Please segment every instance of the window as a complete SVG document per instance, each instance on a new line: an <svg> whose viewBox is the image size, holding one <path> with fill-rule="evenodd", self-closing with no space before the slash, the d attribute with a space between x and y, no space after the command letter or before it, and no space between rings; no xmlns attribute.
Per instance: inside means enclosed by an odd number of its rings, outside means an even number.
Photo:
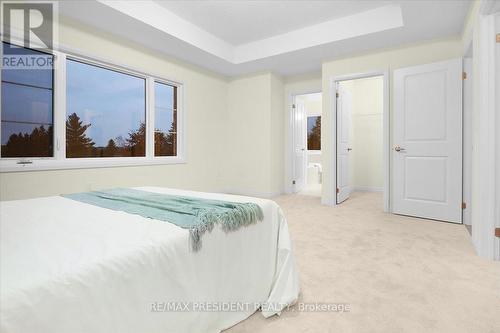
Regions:
<svg viewBox="0 0 500 333"><path fill-rule="evenodd" d="M2 66L1 93L1 157L5 158L42 157L53 157L53 69L25 69L19 66ZM14 57L19 54L30 57L45 58L52 63L53 55L19 47L3 42L2 45L4 57Z"/></svg>
<svg viewBox="0 0 500 333"><path fill-rule="evenodd" d="M321 116L311 116L307 117L307 144L308 150L321 150Z"/></svg>
<svg viewBox="0 0 500 333"><path fill-rule="evenodd" d="M145 156L146 126L146 106L145 79L103 68L68 59L66 67L67 74L66 137L66 157L70 158L87 157L130 157Z"/></svg>
<svg viewBox="0 0 500 333"><path fill-rule="evenodd" d="M184 163L184 154L182 85L162 78L79 56L56 51L50 54L16 46L11 58L19 57L19 49L29 58L46 57L50 62L50 68L1 68L1 136L0 173L25 170L83 168L115 166L161 164ZM3 65L11 50L3 45Z"/></svg>
<svg viewBox="0 0 500 333"><path fill-rule="evenodd" d="M155 134L154 138L155 146L155 156L177 156L177 87L155 81Z"/></svg>

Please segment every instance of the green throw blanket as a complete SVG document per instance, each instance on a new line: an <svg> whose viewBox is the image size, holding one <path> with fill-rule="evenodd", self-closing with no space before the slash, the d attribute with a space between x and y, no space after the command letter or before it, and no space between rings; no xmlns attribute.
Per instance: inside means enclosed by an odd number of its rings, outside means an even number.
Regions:
<svg viewBox="0 0 500 333"><path fill-rule="evenodd" d="M195 252L201 248L201 238L204 233L213 229L215 224L220 224L222 229L227 232L236 230L242 226L246 226L263 220L263 212L257 204L251 203L239 203L190 197L162 194L131 189L118 188L107 190L61 195L73 200L97 206L172 223L184 229L189 229L191 246Z"/></svg>

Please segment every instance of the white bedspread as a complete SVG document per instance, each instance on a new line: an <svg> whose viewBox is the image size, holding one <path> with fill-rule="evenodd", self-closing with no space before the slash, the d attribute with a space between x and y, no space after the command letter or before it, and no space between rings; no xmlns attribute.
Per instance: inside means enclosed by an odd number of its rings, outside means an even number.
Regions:
<svg viewBox="0 0 500 333"><path fill-rule="evenodd" d="M278 205L269 200L219 194L194 192L150 187L137 188L148 191L241 202L256 202L264 211L264 221L227 234L217 228L203 237L202 250L192 253L188 240L188 231L169 223L93 206L57 196L0 203L0 234L1 238L0 289L1 332L73 333L120 332L146 333L161 332L218 332L235 324L252 314L253 304L268 302L263 313L266 317L274 314L278 304L291 304L297 299L299 290L297 274L286 221ZM191 310L205 308L209 311L186 311L186 307ZM218 306L230 311L216 311Z"/></svg>

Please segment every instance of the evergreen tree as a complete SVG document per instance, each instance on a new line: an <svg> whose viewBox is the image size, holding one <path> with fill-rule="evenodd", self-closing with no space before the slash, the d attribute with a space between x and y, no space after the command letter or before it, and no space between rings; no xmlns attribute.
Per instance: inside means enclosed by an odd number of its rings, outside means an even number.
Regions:
<svg viewBox="0 0 500 333"><path fill-rule="evenodd" d="M25 133L26 134L20 133L16 134L12 134L9 138L6 144L2 146L2 157L21 157L28 156L30 148L29 146L30 142L29 138L29 134Z"/></svg>
<svg viewBox="0 0 500 333"><path fill-rule="evenodd" d="M92 152L95 144L92 139L87 137L85 133L87 129L92 125L88 124L83 125L83 123L80 119L76 113L72 113L68 118L66 122L66 153L67 157L87 157L92 156Z"/></svg>
<svg viewBox="0 0 500 333"><path fill-rule="evenodd" d="M42 124L40 127L35 127L30 134L24 133L12 134L9 138L6 144L2 146L2 157L48 157L53 155L53 133L52 126L48 126L47 130Z"/></svg>
<svg viewBox="0 0 500 333"><path fill-rule="evenodd" d="M114 140L112 139L111 138L108 142L107 146L104 149L103 157L113 157L117 155L118 149L118 148Z"/></svg>
<svg viewBox="0 0 500 333"><path fill-rule="evenodd" d="M154 134L155 138L155 156L168 156L166 155L167 147L167 135L162 131L157 129Z"/></svg>
<svg viewBox="0 0 500 333"><path fill-rule="evenodd" d="M53 142L53 133L52 126L49 126L47 130L43 125L34 129L30 135L31 147L32 150L30 156L53 156L52 150Z"/></svg>
<svg viewBox="0 0 500 333"><path fill-rule="evenodd" d="M139 129L129 132L129 138L126 139L126 144L128 151L129 149L130 156L145 156L145 146L146 130L145 123L141 123Z"/></svg>
<svg viewBox="0 0 500 333"><path fill-rule="evenodd" d="M321 117L317 116L313 127L308 135L308 150L321 150Z"/></svg>
<svg viewBox="0 0 500 333"><path fill-rule="evenodd" d="M177 154L177 133L176 118L174 115L174 119L173 121L170 129L167 136L166 141L167 152L166 156L176 156Z"/></svg>
<svg viewBox="0 0 500 333"><path fill-rule="evenodd" d="M155 156L176 156L176 150L177 138L175 130L175 125L174 122L168 132L164 132L160 130L155 130Z"/></svg>

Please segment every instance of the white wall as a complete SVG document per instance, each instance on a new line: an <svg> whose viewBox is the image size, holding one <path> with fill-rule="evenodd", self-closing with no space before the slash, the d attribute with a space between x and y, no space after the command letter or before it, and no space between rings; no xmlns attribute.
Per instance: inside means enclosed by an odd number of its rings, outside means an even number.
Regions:
<svg viewBox="0 0 500 333"><path fill-rule="evenodd" d="M223 163L225 190L231 193L245 194L266 197L274 196L283 192L283 179L284 157L283 150L284 132L283 115L284 111L283 94L283 84L280 78L270 73L264 73L232 80L229 84L227 110L224 126L227 132L225 143L226 157Z"/></svg>
<svg viewBox="0 0 500 333"><path fill-rule="evenodd" d="M113 36L105 35L82 26L61 22L59 40L62 45L111 62L126 65L153 74L179 81L185 84L186 138L187 163L175 165L103 168L91 169L5 173L0 173L0 199L5 200L34 197L89 190L93 188L104 188L122 186L157 185L208 191L217 191L221 189L223 173L221 171L219 162L222 155L222 144L227 139L221 135L224 122L227 94L227 82L225 78L188 65L184 65L136 46Z"/></svg>
<svg viewBox="0 0 500 333"><path fill-rule="evenodd" d="M285 104L283 99L284 89L284 83L282 79L275 75L271 75L271 138L271 186L269 190L268 196L272 196L284 193L284 180L283 176L284 170L284 146L285 142L284 133L285 124L284 122Z"/></svg>
<svg viewBox="0 0 500 333"><path fill-rule="evenodd" d="M304 102L307 116L313 116L320 115L322 114L322 110L321 93L316 94L302 95Z"/></svg>
<svg viewBox="0 0 500 333"><path fill-rule="evenodd" d="M225 126L227 130L227 142L221 142L227 149L226 157L223 165L229 192L239 192L243 191L257 193L268 186L270 180L268 169L270 162L270 155L262 151L262 147L269 143L270 123L267 117L269 113L270 89L270 83L268 74L264 74L234 80L229 84L228 93L227 110L225 120Z"/></svg>
<svg viewBox="0 0 500 333"><path fill-rule="evenodd" d="M382 191L383 187L383 77L373 77L340 82L340 84L352 94L352 102L350 134L350 141L352 150L350 157L350 184L354 190L367 190Z"/></svg>
<svg viewBox="0 0 500 333"><path fill-rule="evenodd" d="M435 62L455 58L461 57L462 53L462 44L460 39L455 38L451 39L441 40L417 44L403 46L396 48L368 53L366 54L325 62L322 67L323 107L322 146L323 162L323 175L322 202L326 204L333 204L335 199L334 191L334 187L335 180L332 173L332 164L334 160L333 152L332 121L332 104L330 82L332 78L344 75L371 72L378 70L389 70L391 83L390 96L392 96L392 73L394 69L410 66ZM390 103L391 114L392 112L392 97Z"/></svg>

